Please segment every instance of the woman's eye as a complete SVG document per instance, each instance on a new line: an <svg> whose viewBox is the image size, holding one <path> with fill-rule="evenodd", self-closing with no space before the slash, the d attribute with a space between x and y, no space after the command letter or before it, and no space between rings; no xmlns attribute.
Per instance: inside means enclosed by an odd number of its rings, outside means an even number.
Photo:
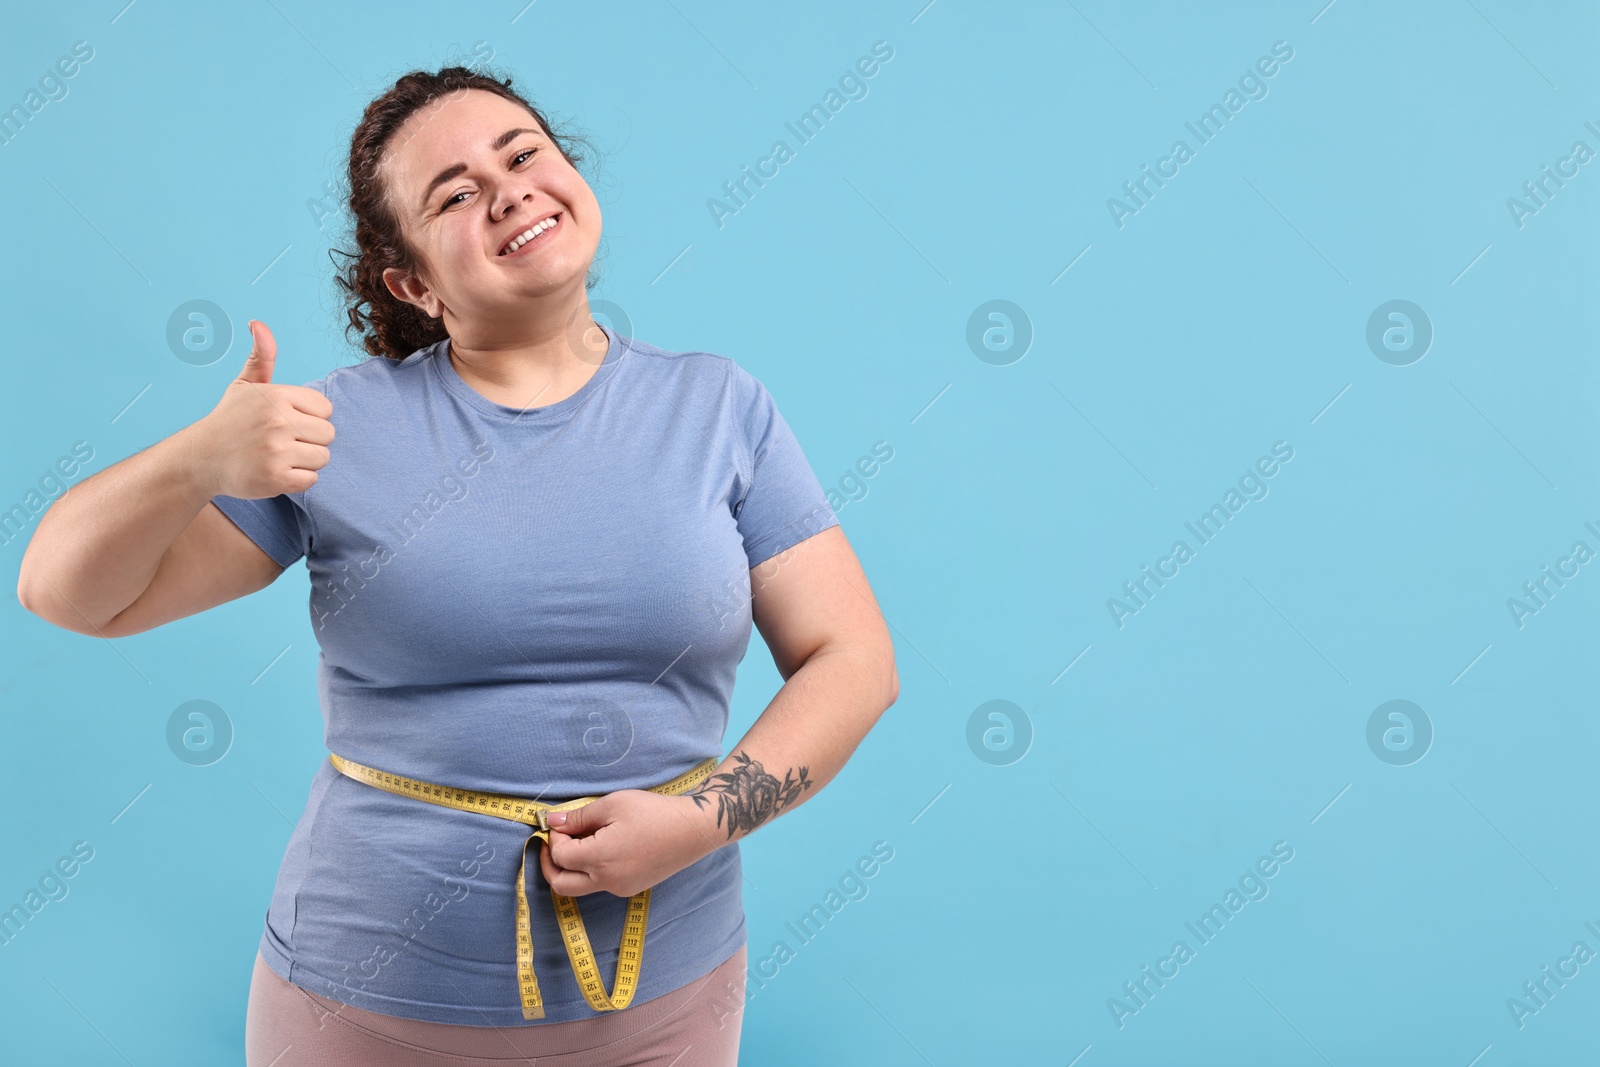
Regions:
<svg viewBox="0 0 1600 1067"><path fill-rule="evenodd" d="M441 206L442 209L447 209L453 205L458 197L468 195L464 192L454 195L446 200Z"/></svg>
<svg viewBox="0 0 1600 1067"><path fill-rule="evenodd" d="M519 163L524 157L533 155L538 149L535 148L531 148L519 153L514 158L514 163Z"/></svg>

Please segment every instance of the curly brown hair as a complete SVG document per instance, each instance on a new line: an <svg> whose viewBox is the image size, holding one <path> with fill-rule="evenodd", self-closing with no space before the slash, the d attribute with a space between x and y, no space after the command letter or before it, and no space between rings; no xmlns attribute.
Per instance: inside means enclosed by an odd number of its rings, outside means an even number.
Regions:
<svg viewBox="0 0 1600 1067"><path fill-rule="evenodd" d="M569 164L577 168L586 158L575 150L576 144L591 147L582 136L566 133L558 136L539 108L512 88L512 77L461 66L447 66L433 72L415 70L401 76L392 87L369 103L352 135L347 171L349 208L356 251L330 249L330 256L344 256L345 264L335 263L335 284L343 291L347 317L344 335L361 334L359 345L368 355L398 360L448 336L443 321L394 296L382 280L386 268L414 271L417 263L390 204L381 169L391 138L415 112L458 90L475 89L491 92L519 104L531 114ZM597 267L592 263L585 286L592 289L597 279Z"/></svg>

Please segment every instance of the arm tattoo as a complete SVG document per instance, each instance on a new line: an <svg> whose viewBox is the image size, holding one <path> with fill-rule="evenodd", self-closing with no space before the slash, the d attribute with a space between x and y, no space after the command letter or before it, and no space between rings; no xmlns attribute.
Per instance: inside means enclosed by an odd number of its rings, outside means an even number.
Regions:
<svg viewBox="0 0 1600 1067"><path fill-rule="evenodd" d="M715 794L718 804L717 826L722 826L725 819L730 840L739 830L751 831L797 802L802 790L813 784L807 776L808 767L799 767L798 780L793 779L793 769L786 770L783 782L764 770L762 764L741 751L734 756L737 764L733 772L715 775L705 788L689 794L700 808L709 803L711 795Z"/></svg>

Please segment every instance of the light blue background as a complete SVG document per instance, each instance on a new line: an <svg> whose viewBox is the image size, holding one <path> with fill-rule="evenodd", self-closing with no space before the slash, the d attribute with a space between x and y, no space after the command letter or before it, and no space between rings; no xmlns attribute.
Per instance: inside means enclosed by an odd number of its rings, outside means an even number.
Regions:
<svg viewBox="0 0 1600 1067"><path fill-rule="evenodd" d="M902 694L834 784L744 843L751 966L879 840L895 857L747 1004L744 1063L1527 1064L1570 1062L1600 1044L1600 962L1590 963L1519 1030L1505 1003L1600 923L1595 823L1597 565L1590 563L1520 629L1506 603L1597 524L1594 240L1600 163L1591 162L1519 229L1505 203L1600 123L1594 63L1600 12L1581 2L1025 4L617 4L335 5L292 0L241 6L116 1L11 7L0 43L0 107L14 103L78 39L96 55L0 154L8 352L0 505L8 508L81 439L99 471L208 413L245 358L245 319L268 322L280 342L276 381L301 384L357 357L343 340L327 250L341 222L308 207L337 176L359 110L404 71L478 53L602 149L592 178L606 218L601 298L625 308L641 340L732 356L769 386L826 486L884 439L895 455L839 513L895 634ZM238 1063L251 962L279 860L322 750L303 565L263 593L114 643L72 634L0 603L6 805L0 808L0 907L10 907L80 838L96 855L0 954L0 1027L9 1063ZM1105 606L1279 439L1295 458L1121 630ZM895 57L721 230L705 205L880 39ZM1296 850L1269 886L1120 1030L1107 1005L1278 841ZM1117 228L1105 202L1176 139L1280 39L1295 56L1136 216ZM239 332L231 350L205 368L179 361L164 340L168 315L191 299L215 300ZM194 768L167 749L166 719L192 698L224 707L236 734L222 761ZM1367 317L1391 298L1417 302L1436 330L1424 359L1393 367L1366 347ZM1367 717L1389 699L1416 701L1436 731L1421 761L1393 767L1367 748ZM996 367L967 348L967 317L991 298L1021 305L1036 335L1024 358ZM988 700L1013 701L1034 734L1021 760L993 767L968 748L968 719ZM743 668L727 743L733 745L781 684L757 635ZM32 526L2 549L12 580Z"/></svg>

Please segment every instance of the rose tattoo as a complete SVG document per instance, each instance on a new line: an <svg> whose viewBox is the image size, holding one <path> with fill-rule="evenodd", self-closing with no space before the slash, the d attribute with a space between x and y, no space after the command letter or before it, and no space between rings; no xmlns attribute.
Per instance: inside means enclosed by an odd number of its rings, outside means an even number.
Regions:
<svg viewBox="0 0 1600 1067"><path fill-rule="evenodd" d="M793 769L787 769L783 783L762 768L762 764L741 751L734 756L738 764L732 773L716 774L703 791L689 794L699 807L709 803L710 795L715 794L718 802L718 827L726 822L729 839L739 830L750 831L793 804L804 789L811 785L807 767L799 767L798 780L793 780Z"/></svg>

